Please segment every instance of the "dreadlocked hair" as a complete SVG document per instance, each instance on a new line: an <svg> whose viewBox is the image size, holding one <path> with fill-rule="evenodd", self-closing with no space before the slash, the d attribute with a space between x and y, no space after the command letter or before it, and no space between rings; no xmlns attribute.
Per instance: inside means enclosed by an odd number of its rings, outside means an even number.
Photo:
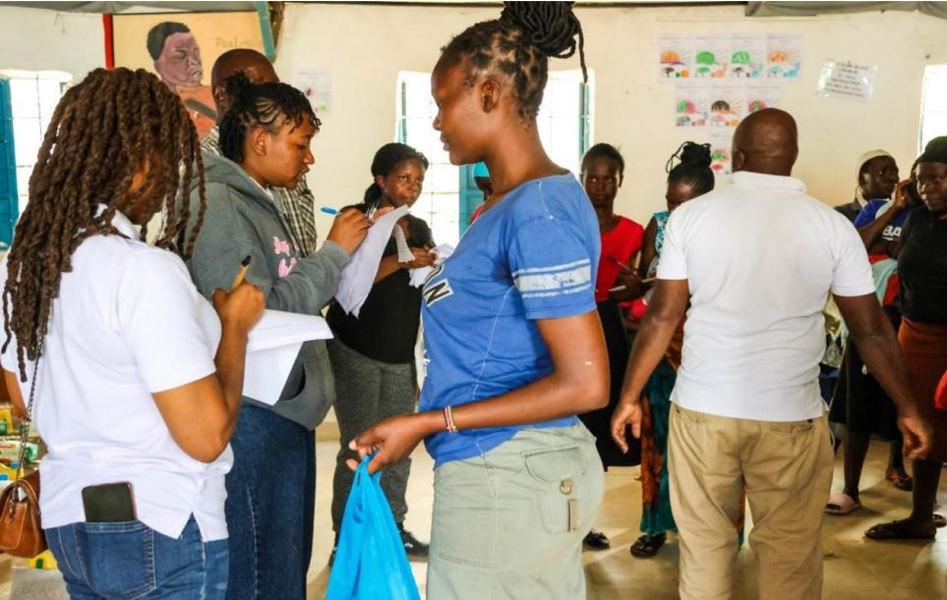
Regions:
<svg viewBox="0 0 947 600"><path fill-rule="evenodd" d="M467 84L473 86L480 71L497 70L512 79L515 97L521 118L527 120L534 120L541 104L548 77L548 58L569 58L578 50L584 81L588 80L584 51L584 38L581 25L572 10L573 2L532 2L504 2L504 8L499 19L477 23L452 39L442 52L448 66L452 66L464 60L468 61Z"/></svg>
<svg viewBox="0 0 947 600"><path fill-rule="evenodd" d="M420 152L408 145L399 143L389 143L384 145L376 152L371 167L371 173L373 177L386 176L400 163L406 160L416 160L420 162L426 172L429 166L428 159ZM382 198L382 189L375 181L365 190L364 201L370 208L377 208Z"/></svg>
<svg viewBox="0 0 947 600"><path fill-rule="evenodd" d="M710 166L712 162L711 148L710 144L699 144L687 141L683 143L667 162L666 167L668 184L681 184L690 186L698 196L713 191L715 183L714 173ZM675 159L679 160L678 164L672 167Z"/></svg>
<svg viewBox="0 0 947 600"><path fill-rule="evenodd" d="M220 124L220 146L222 155L239 164L245 159L244 147L247 136L257 127L261 127L272 135L277 135L285 124L292 123L294 128L299 126L305 121L310 122L318 133L322 123L316 116L308 99L303 93L290 85L282 82L252 83L243 72L238 72L224 81L226 91L234 100Z"/></svg>
<svg viewBox="0 0 947 600"><path fill-rule="evenodd" d="M15 335L20 379L26 381L25 359L35 361L40 357L54 299L58 296L62 274L72 271L71 258L80 244L91 236L118 234L110 224L117 212L147 201L147 210L162 211L162 225L154 245L189 258L203 221L205 207L203 170L199 141L194 127L180 99L154 75L143 70L99 69L92 71L82 82L68 90L56 107L42 143L29 182L29 201L15 229L15 239L8 255L8 277L2 292L5 339L1 349L5 351ZM181 190L190 190L194 178L198 178L200 205L195 227L185 240L185 228L191 216L188 202L178 201ZM145 169L145 182L140 191L130 192L133 177ZM147 227L141 226L139 240L146 241ZM97 215L99 204L106 208Z"/></svg>
<svg viewBox="0 0 947 600"><path fill-rule="evenodd" d="M594 145L587 151L582 160L581 171L584 173L590 161L599 158L604 158L617 163L619 176L623 177L625 166L625 162L619 150L610 144L606 143L599 143Z"/></svg>

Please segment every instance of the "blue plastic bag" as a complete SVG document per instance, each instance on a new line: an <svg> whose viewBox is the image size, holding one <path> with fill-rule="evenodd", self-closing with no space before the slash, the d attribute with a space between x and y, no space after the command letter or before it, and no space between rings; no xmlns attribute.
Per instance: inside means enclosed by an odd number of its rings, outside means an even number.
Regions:
<svg viewBox="0 0 947 600"><path fill-rule="evenodd" d="M381 472L369 476L367 468L370 457L365 457L357 468L344 513L338 546L328 585L326 600L378 600L382 599L401 600L420 600L420 595L389 505L380 485Z"/></svg>

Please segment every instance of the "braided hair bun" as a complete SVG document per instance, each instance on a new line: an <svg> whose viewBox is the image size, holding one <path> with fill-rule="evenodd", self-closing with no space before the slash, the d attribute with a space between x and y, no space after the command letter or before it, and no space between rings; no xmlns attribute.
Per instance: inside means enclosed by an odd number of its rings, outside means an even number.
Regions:
<svg viewBox="0 0 947 600"><path fill-rule="evenodd" d="M584 56L584 40L581 25L572 10L573 2L536 2L514 1L504 3L504 8L499 21L512 23L521 29L526 37L526 41L548 57L559 58L570 58L579 49L584 79L588 80ZM578 45L575 37L578 36Z"/></svg>
<svg viewBox="0 0 947 600"><path fill-rule="evenodd" d="M699 144L689 141L683 143L667 162L666 167L668 174L667 183L672 184L676 183L690 186L698 196L713 190L715 183L714 173L710 166L712 163L711 148L710 144ZM676 166L672 166L676 158L679 162Z"/></svg>

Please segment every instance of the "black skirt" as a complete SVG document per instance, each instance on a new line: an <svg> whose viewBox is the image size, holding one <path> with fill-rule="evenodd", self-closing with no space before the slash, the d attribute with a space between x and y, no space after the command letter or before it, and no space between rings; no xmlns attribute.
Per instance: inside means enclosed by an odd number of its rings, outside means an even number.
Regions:
<svg viewBox="0 0 947 600"><path fill-rule="evenodd" d="M623 380L630 350L618 304L610 300L596 304L602 325L607 348L610 370L610 380L611 386L608 407L580 415L580 419L595 437L597 450L606 469L610 466L635 466L640 464L640 441L628 435L629 451L624 455L611 438L610 427L611 416L620 398Z"/></svg>
<svg viewBox="0 0 947 600"><path fill-rule="evenodd" d="M864 364L854 343L847 343L830 409L829 418L831 422L845 425L848 431L853 433L868 434L890 441L900 440L901 436L897 426L897 411L894 404L874 377L865 371Z"/></svg>

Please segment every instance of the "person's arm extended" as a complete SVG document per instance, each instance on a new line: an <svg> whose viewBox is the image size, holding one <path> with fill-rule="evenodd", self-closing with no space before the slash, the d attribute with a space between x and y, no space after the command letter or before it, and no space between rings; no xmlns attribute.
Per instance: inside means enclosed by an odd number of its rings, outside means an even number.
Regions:
<svg viewBox="0 0 947 600"><path fill-rule="evenodd" d="M607 405L609 392L609 368L603 333L597 310L582 315L536 321L540 333L551 354L553 365L552 373L525 386L502 395L454 407L453 412L456 424L460 430L539 423L601 408ZM369 473L394 465L407 457L424 437L445 430L444 413L439 410L390 418L372 427L355 438L349 446L363 457L377 447L378 451L369 466Z"/></svg>
<svg viewBox="0 0 947 600"><path fill-rule="evenodd" d="M904 436L904 454L913 459L925 454L930 444L929 426L920 418L908 384L906 372L895 332L874 294L853 297L835 296L835 300L850 332L850 340L854 342L866 366L897 407L899 426Z"/></svg>
<svg viewBox="0 0 947 600"><path fill-rule="evenodd" d="M655 244L657 233L657 221L652 217L645 230L638 269L638 274L642 280L647 278L648 270L656 255Z"/></svg>
<svg viewBox="0 0 947 600"><path fill-rule="evenodd" d="M870 252L872 248L876 245L884 231L901 212L907 208L906 186L910 184L910 181L903 181L898 184L893 194L894 202L887 211L876 217L869 223L857 229L866 249Z"/></svg>
<svg viewBox="0 0 947 600"><path fill-rule="evenodd" d="M216 373L179 387L154 393L155 402L175 442L190 457L202 462L212 462L223 452L230 440L237 422L242 396L248 332L263 313L264 296L258 289L246 283L231 294L218 290L214 294L214 306L221 318L222 335L215 359Z"/></svg>
<svg viewBox="0 0 947 600"><path fill-rule="evenodd" d="M648 379L663 357L687 309L689 298L688 280L660 280L656 281L651 302L638 330L626 371L620 402L612 415L611 424L612 437L623 452L627 452L626 429L630 424L634 437L640 437L640 426L642 414L640 404L640 395Z"/></svg>
<svg viewBox="0 0 947 600"><path fill-rule="evenodd" d="M281 259L287 272L282 278L270 272L269 263L275 250L273 239L259 239L256 228L236 208L240 203L230 201L229 197L218 201L209 202L199 242L190 261L191 270L197 287L205 297L210 298L216 289L228 289L246 256L252 257L245 280L261 288L266 298L266 306L270 309L317 315L336 293L341 271L366 234L369 224L363 213L352 208L339 213L321 249L308 257L293 259L287 255ZM213 192L230 194L229 189L218 186Z"/></svg>
<svg viewBox="0 0 947 600"><path fill-rule="evenodd" d="M398 261L398 255L396 254L385 257L382 259L377 273L373 283L377 283L397 272L402 269L407 269L420 268L434 265L435 255L425 248L420 248L412 247L410 249L414 257L413 261L403 263Z"/></svg>

